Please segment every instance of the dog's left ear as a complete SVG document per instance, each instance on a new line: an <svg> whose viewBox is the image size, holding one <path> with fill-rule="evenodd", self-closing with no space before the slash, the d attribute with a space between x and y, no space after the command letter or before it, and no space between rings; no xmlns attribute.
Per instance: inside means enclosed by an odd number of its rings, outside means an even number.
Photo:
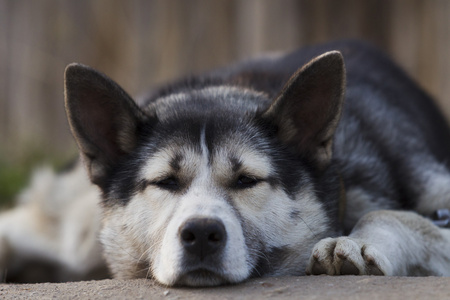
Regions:
<svg viewBox="0 0 450 300"><path fill-rule="evenodd" d="M321 169L327 166L332 156L332 143L334 133L341 115L345 89L345 69L343 57L339 51L332 51L316 57L296 72L289 80L278 97L262 116L278 128L278 136L283 142L292 147L297 151L313 158Z"/></svg>
<svg viewBox="0 0 450 300"><path fill-rule="evenodd" d="M65 77L65 100L66 110L70 127L78 145L90 178L93 183L103 188L107 180L107 176L114 167L122 158L136 147L138 127L145 118L144 113L121 87L109 78L89 67L78 64L71 64L66 68Z"/></svg>

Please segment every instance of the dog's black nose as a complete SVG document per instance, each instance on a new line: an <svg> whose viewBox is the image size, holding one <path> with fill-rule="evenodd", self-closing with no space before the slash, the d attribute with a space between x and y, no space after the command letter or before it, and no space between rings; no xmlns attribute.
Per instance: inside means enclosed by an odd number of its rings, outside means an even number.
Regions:
<svg viewBox="0 0 450 300"><path fill-rule="evenodd" d="M182 244L187 251L202 260L207 256L215 253L225 246L227 236L224 224L220 220L208 218L193 218L188 220L180 227L179 232L180 239Z"/></svg>

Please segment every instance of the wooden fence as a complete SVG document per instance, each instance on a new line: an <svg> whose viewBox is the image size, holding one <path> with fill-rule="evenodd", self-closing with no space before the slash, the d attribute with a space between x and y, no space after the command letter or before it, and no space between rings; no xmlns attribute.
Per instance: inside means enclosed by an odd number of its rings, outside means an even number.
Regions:
<svg viewBox="0 0 450 300"><path fill-rule="evenodd" d="M0 0L0 155L14 158L36 149L50 154L73 152L74 146L68 128L63 106L63 70L68 63L75 61L90 65L106 73L117 81L132 95L137 95L151 86L181 75L204 70L267 51L289 50L303 45L341 38L361 38L376 44L396 59L426 90L437 98L446 114L450 117L450 1L446 0L258 0L75 0Z"/></svg>

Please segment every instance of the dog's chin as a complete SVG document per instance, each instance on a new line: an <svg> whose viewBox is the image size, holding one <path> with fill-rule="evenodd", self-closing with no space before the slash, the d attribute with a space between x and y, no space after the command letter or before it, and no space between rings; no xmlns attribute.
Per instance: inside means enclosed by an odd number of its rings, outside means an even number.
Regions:
<svg viewBox="0 0 450 300"><path fill-rule="evenodd" d="M197 270L190 271L183 274L176 280L175 286L180 286L201 287L207 287L223 285L229 284L232 282L224 276L213 271L205 269L195 269Z"/></svg>

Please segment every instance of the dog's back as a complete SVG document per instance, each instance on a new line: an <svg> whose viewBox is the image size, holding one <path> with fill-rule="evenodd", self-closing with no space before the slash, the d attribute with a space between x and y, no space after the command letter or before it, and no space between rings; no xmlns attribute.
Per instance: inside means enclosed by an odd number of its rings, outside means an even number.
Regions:
<svg viewBox="0 0 450 300"><path fill-rule="evenodd" d="M408 76L381 53L372 47L352 41L341 46L331 45L331 47L340 49L346 62L347 78L346 101L342 118L335 135L335 158L340 166L347 190L348 208L345 224L346 230L350 230L356 221L366 213L379 208L390 209L415 210L424 215L429 216L439 208L448 208L450 201L450 178L448 168L450 153L450 133L447 123L430 97L413 82Z"/></svg>

